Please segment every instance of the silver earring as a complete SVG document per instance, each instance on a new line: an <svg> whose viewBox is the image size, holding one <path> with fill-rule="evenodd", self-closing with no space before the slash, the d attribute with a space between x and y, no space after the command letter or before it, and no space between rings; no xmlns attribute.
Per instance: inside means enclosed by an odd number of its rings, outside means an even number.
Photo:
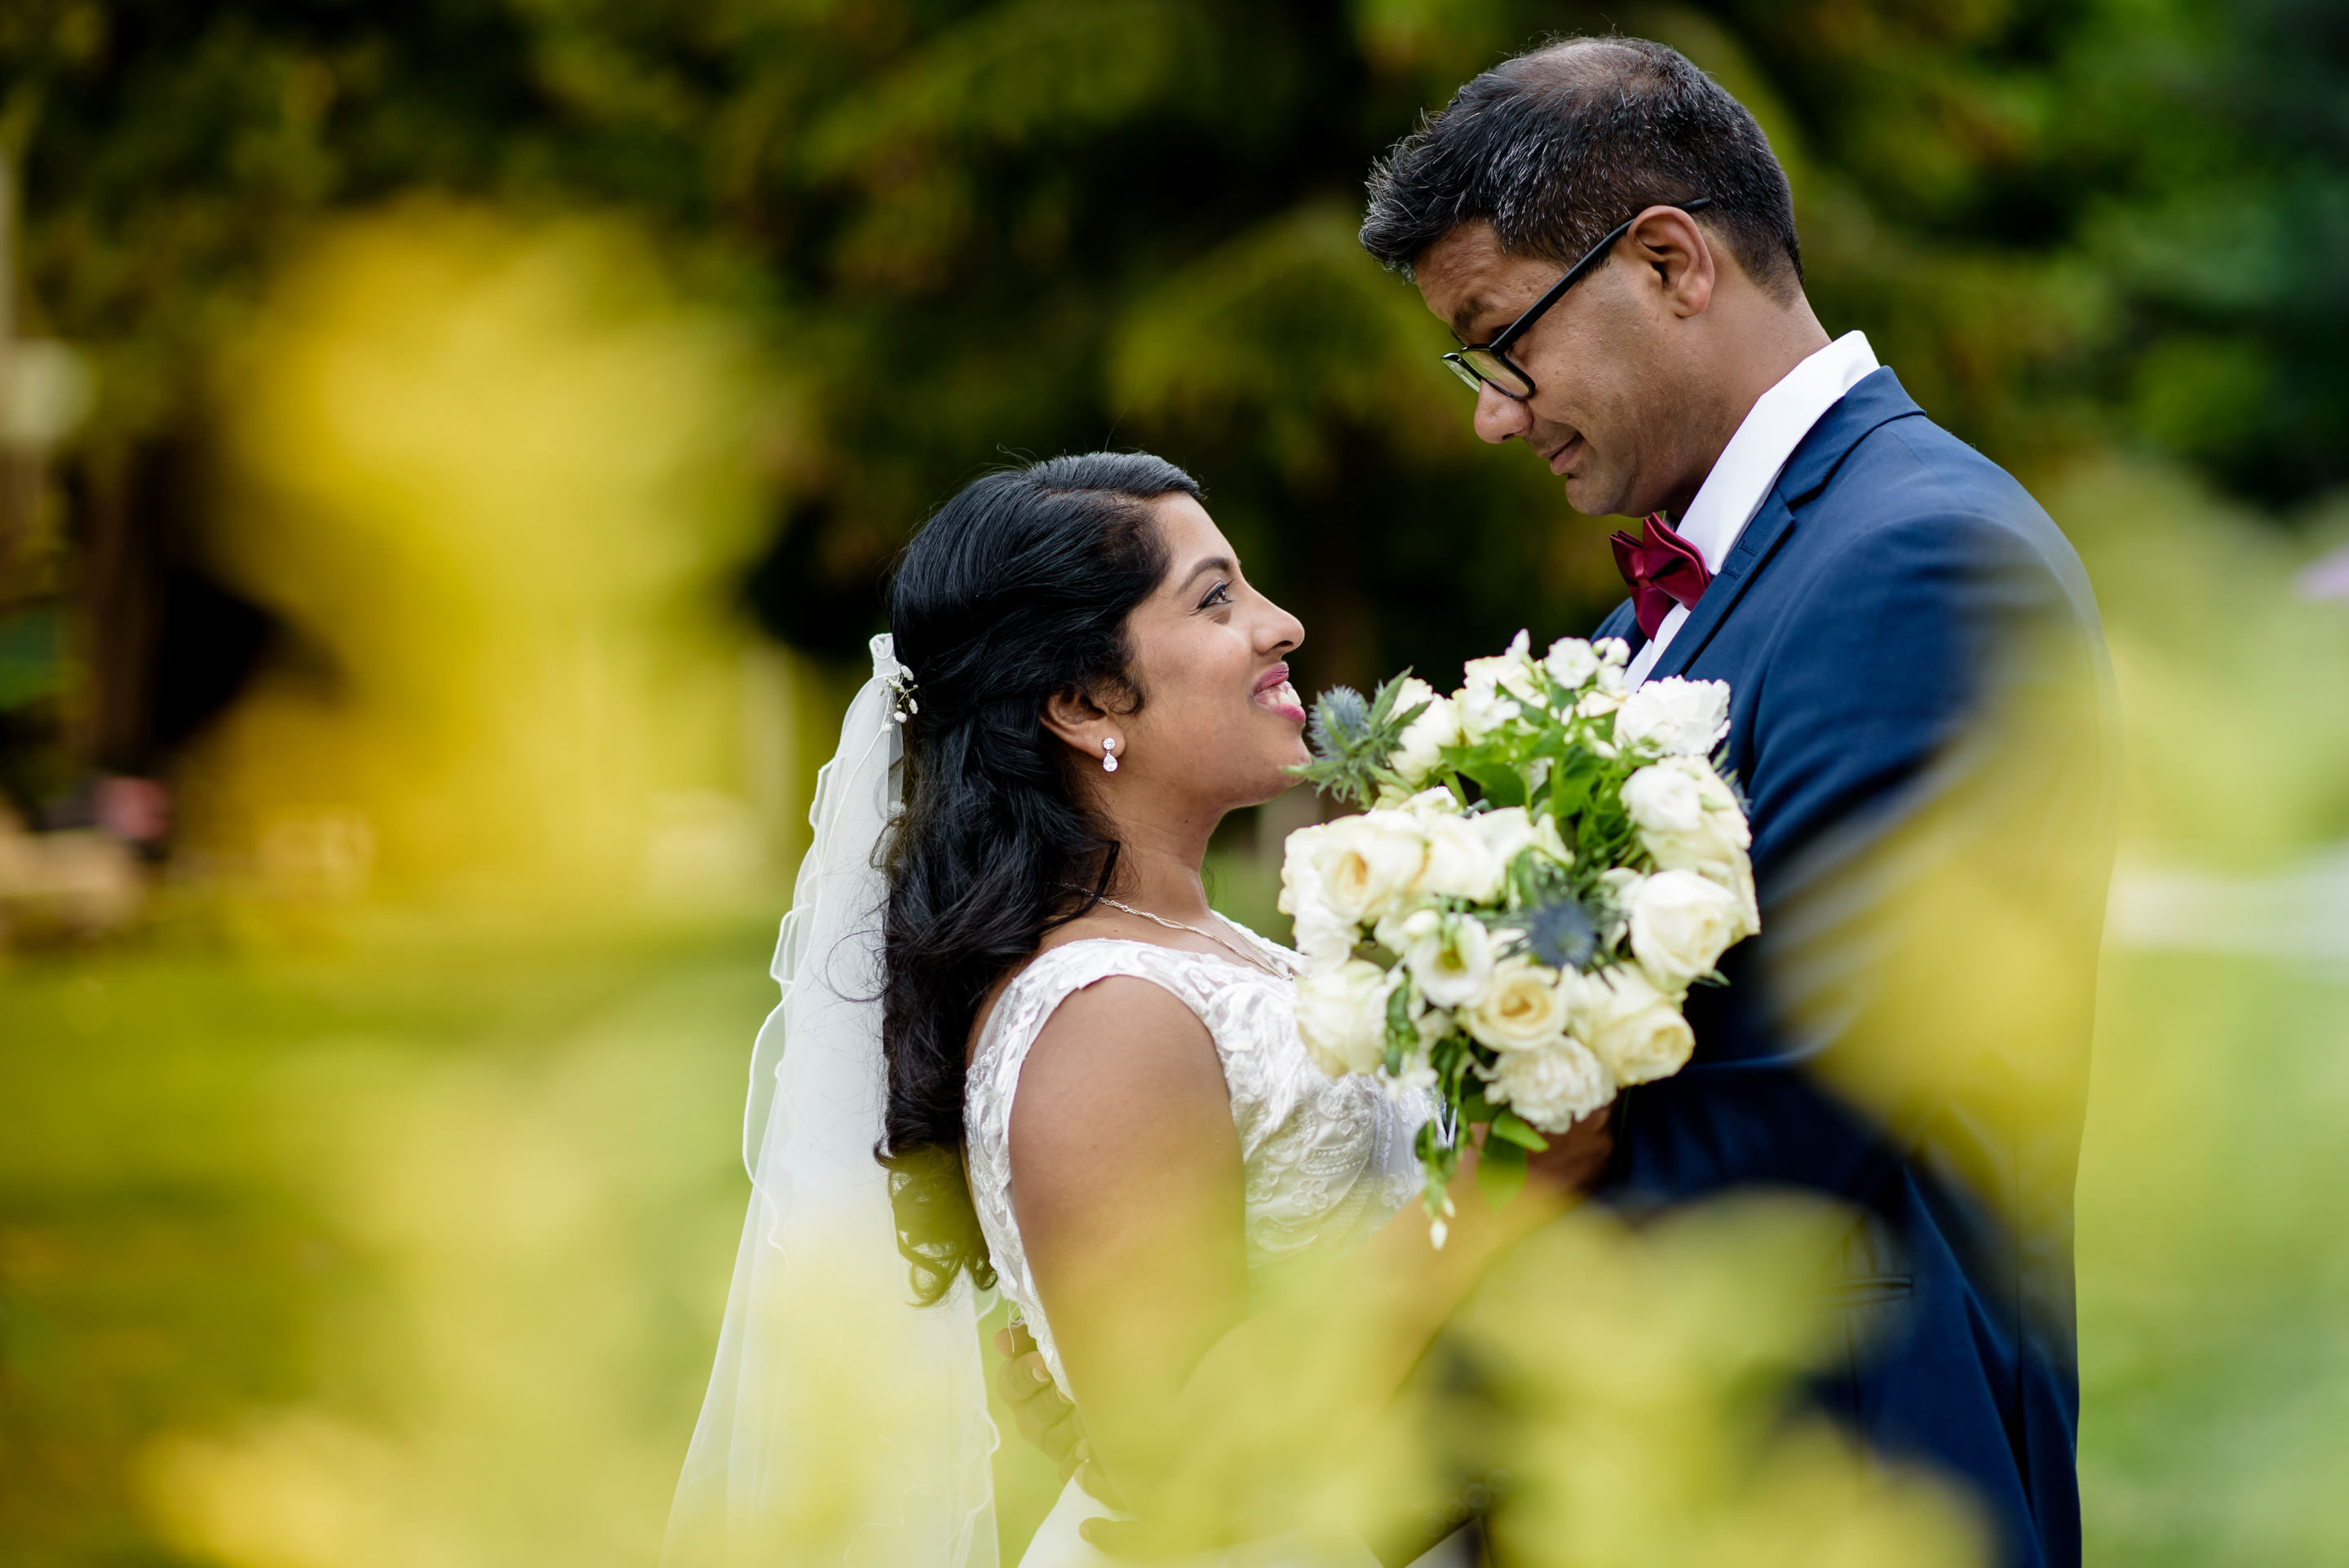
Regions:
<svg viewBox="0 0 2349 1568"><path fill-rule="evenodd" d="M1113 773L1118 770L1119 763L1113 753L1117 743L1113 738L1105 738L1102 743L1103 750L1102 768L1105 772Z"/></svg>

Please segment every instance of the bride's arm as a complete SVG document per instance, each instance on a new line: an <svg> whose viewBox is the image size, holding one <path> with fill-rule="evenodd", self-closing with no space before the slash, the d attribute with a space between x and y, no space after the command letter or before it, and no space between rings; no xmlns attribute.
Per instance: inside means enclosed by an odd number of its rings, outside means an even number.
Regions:
<svg viewBox="0 0 2349 1568"><path fill-rule="evenodd" d="M1497 1213L1475 1196L1471 1162L1444 1248L1432 1247L1426 1216L1415 1204L1306 1289L1248 1316L1243 1165L1220 1064L1206 1029L1175 997L1146 981L1113 977L1064 1001L1030 1050L1011 1119L1012 1190L1023 1244L1096 1457L1141 1513L1185 1507L1168 1493L1203 1485L1229 1503L1232 1476L1256 1474L1277 1494L1302 1477L1271 1473L1303 1458L1288 1434L1362 1429L1383 1408L1497 1250L1554 1215L1604 1157L1604 1136L1558 1141L1523 1195ZM1198 1474L1202 1459L1212 1459L1217 1476Z"/></svg>

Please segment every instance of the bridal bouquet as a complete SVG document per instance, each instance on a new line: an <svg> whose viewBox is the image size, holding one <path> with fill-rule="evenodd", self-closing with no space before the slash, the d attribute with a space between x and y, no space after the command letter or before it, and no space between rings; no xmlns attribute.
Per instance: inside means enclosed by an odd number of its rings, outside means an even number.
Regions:
<svg viewBox="0 0 2349 1568"><path fill-rule="evenodd" d="M1497 1204L1523 1183L1527 1154L1629 1086L1671 1075L1688 1060L1694 1040L1682 1008L1691 985L1719 982L1718 957L1759 926L1741 799L1708 759L1728 730L1726 684L1668 678L1629 690L1624 643L1563 638L1536 659L1522 631L1500 655L1470 661L1463 687L1445 696L1406 671L1368 697L1342 686L1320 696L1309 734L1316 756L1301 777L1365 810L1290 834L1285 847L1281 902L1306 964L1296 1002L1301 1037L1329 1074L1374 1074L1392 1088L1432 1088L1439 1106L1416 1144L1439 1246L1465 1128L1488 1126L1477 1168L1480 1188Z"/></svg>

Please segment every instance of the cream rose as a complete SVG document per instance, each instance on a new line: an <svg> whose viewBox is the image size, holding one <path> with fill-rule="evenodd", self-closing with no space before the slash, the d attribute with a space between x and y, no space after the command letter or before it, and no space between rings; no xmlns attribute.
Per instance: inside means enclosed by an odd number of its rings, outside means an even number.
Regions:
<svg viewBox="0 0 2349 1568"><path fill-rule="evenodd" d="M1426 858L1426 844L1412 814L1391 810L1377 810L1322 825L1311 854L1322 897L1339 916L1359 923L1374 921L1405 893L1419 876Z"/></svg>
<svg viewBox="0 0 2349 1568"><path fill-rule="evenodd" d="M1730 693L1727 684L1720 681L1691 681L1676 676L1646 682L1626 697L1615 718L1614 740L1620 746L1649 745L1670 756L1708 756L1728 732Z"/></svg>
<svg viewBox="0 0 2349 1568"><path fill-rule="evenodd" d="M1543 1133L1563 1133L1582 1117L1608 1103L1615 1089L1603 1062L1589 1049L1570 1037L1559 1036L1536 1049L1505 1052L1485 1075L1488 1099L1510 1106L1521 1118Z"/></svg>
<svg viewBox="0 0 2349 1568"><path fill-rule="evenodd" d="M1317 1065L1331 1077L1375 1071L1383 1058L1387 1004L1394 983L1389 974L1368 961L1352 960L1336 968L1301 976L1297 985L1296 1015L1299 1035Z"/></svg>
<svg viewBox="0 0 2349 1568"><path fill-rule="evenodd" d="M1693 980L1712 971L1723 952L1743 934L1743 919L1736 897L1731 891L1693 872L1672 868L1646 878L1630 891L1626 903L1630 945L1640 967L1662 992L1682 994Z"/></svg>
<svg viewBox="0 0 2349 1568"><path fill-rule="evenodd" d="M1401 952L1422 996L1437 1007L1458 1007L1475 1005L1484 995L1495 967L1491 936L1481 922L1423 909L1406 917L1395 933Z"/></svg>
<svg viewBox="0 0 2349 1568"><path fill-rule="evenodd" d="M1485 903L1497 898L1503 888L1506 864L1495 856L1476 819L1445 816L1423 820L1427 851L1424 866L1412 891L1422 898L1456 897Z"/></svg>
<svg viewBox="0 0 2349 1568"><path fill-rule="evenodd" d="M1672 999L1658 989L1635 965L1619 965L1597 975L1585 976L1576 988L1574 1034L1590 1047L1615 1082L1628 1086L1670 1076L1686 1063L1693 1048L1693 1033Z"/></svg>
<svg viewBox="0 0 2349 1568"><path fill-rule="evenodd" d="M1522 955L1497 962L1481 997L1461 1013L1461 1022L1472 1037L1503 1053L1537 1048L1567 1032L1571 1017L1571 999L1558 972Z"/></svg>

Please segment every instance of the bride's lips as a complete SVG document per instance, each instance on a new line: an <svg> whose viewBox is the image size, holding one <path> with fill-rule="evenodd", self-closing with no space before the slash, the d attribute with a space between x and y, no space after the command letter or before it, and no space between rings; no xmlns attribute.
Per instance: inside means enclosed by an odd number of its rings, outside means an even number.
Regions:
<svg viewBox="0 0 2349 1568"><path fill-rule="evenodd" d="M1252 699L1256 706L1299 723L1305 721L1307 714L1290 680L1288 666L1284 663L1272 665L1260 676L1254 689Z"/></svg>

